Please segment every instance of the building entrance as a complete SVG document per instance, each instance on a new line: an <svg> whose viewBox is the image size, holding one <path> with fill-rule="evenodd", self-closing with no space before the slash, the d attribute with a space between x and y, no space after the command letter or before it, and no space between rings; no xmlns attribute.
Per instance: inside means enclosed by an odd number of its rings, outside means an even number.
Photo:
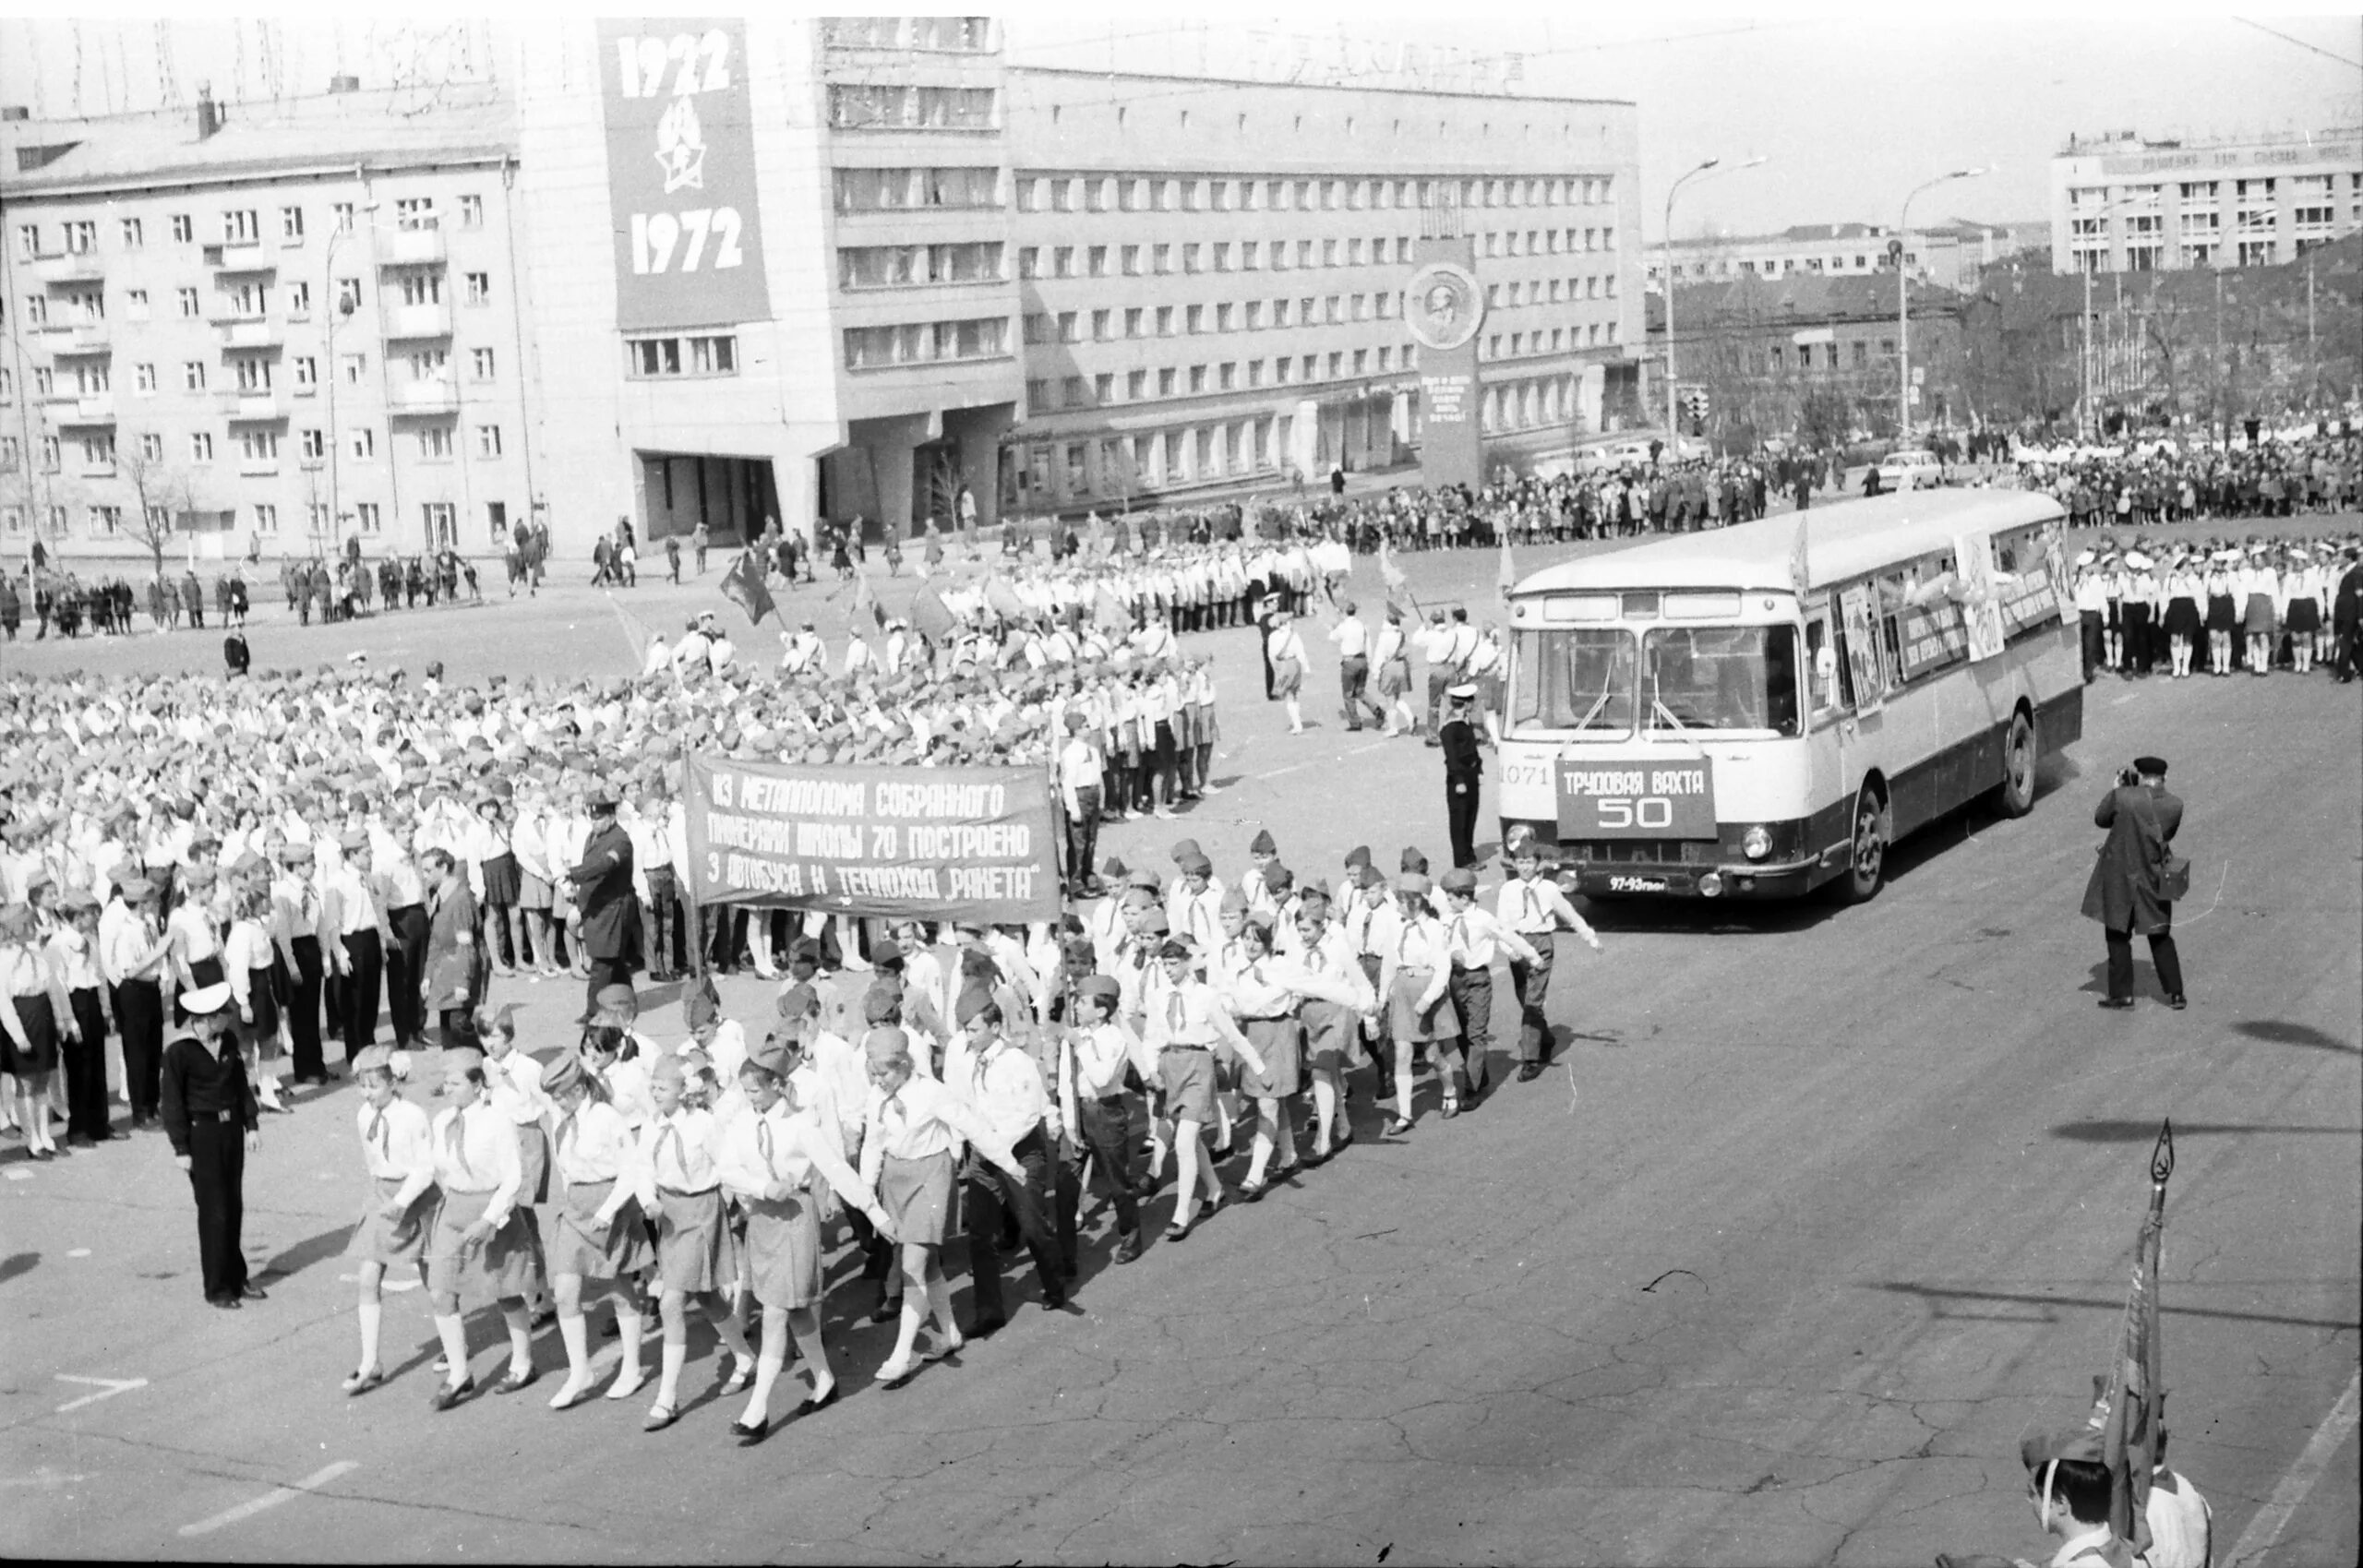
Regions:
<svg viewBox="0 0 2363 1568"><path fill-rule="evenodd" d="M643 539L654 542L670 535L689 536L703 522L711 543L744 545L762 533L765 518L780 518L780 509L771 460L696 454L635 452Z"/></svg>

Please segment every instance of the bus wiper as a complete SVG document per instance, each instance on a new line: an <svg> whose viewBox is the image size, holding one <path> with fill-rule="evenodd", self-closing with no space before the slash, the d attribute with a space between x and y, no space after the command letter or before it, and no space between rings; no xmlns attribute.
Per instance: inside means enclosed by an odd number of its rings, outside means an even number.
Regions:
<svg viewBox="0 0 2363 1568"><path fill-rule="evenodd" d="M1575 727L1580 731L1592 728L1592 722L1609 703L1613 696L1613 687L1604 686L1601 693Z"/></svg>
<svg viewBox="0 0 2363 1568"><path fill-rule="evenodd" d="M1652 724L1654 727L1670 728L1677 732L1683 732L1687 728L1672 710L1662 701L1658 682L1653 677L1651 698Z"/></svg>

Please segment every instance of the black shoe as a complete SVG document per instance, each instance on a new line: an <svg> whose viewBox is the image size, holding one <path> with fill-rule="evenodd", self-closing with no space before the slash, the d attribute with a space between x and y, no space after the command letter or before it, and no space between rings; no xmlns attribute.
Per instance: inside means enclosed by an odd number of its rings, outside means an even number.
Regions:
<svg viewBox="0 0 2363 1568"><path fill-rule="evenodd" d="M2119 1011L2131 1010L2135 1004L2131 998L2102 998L2096 1005L2105 1010Z"/></svg>
<svg viewBox="0 0 2363 1568"><path fill-rule="evenodd" d="M259 1300L267 1299L267 1291L250 1282L243 1285L239 1293L244 1299Z"/></svg>
<svg viewBox="0 0 2363 1568"><path fill-rule="evenodd" d="M208 1304L217 1309L225 1310L241 1310L242 1302L236 1296L207 1297Z"/></svg>
<svg viewBox="0 0 2363 1568"><path fill-rule="evenodd" d="M2180 993L2175 993L2167 996L2166 1000L2169 1007L2176 1011L2184 1011L2188 1005L2186 997Z"/></svg>
<svg viewBox="0 0 2363 1568"><path fill-rule="evenodd" d="M1537 1061L1530 1061L1521 1065L1517 1070L1516 1075L1518 1082L1525 1083L1532 1082L1541 1076L1545 1070L1544 1064Z"/></svg>
<svg viewBox="0 0 2363 1568"><path fill-rule="evenodd" d="M965 1333L965 1339L973 1342L989 1338L1007 1325L1005 1318L996 1316L979 1319Z"/></svg>

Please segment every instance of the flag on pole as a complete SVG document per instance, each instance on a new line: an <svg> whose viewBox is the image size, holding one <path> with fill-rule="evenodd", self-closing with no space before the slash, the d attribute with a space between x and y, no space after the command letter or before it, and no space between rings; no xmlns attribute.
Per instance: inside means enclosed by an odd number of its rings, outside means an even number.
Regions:
<svg viewBox="0 0 2363 1568"><path fill-rule="evenodd" d="M1506 604L1517 582L1507 526L1499 526L1499 568L1497 577L1500 596Z"/></svg>
<svg viewBox="0 0 2363 1568"><path fill-rule="evenodd" d="M931 644L948 640L957 631L957 621L932 586L922 588L912 603L910 619L913 628Z"/></svg>
<svg viewBox="0 0 2363 1568"><path fill-rule="evenodd" d="M631 648L632 669L636 676L641 672L647 658L649 647L655 635L653 629L625 608L610 590L605 594Z"/></svg>
<svg viewBox="0 0 2363 1568"><path fill-rule="evenodd" d="M1017 595L1005 578L996 575L988 581L985 594L988 604L997 615L1007 621L1015 622L1027 619L1029 613L1023 600Z"/></svg>
<svg viewBox="0 0 2363 1568"><path fill-rule="evenodd" d="M1796 525L1790 554L1789 570L1793 591L1801 596L1805 593L1810 583L1807 536L1809 513L1801 509L1796 515Z"/></svg>
<svg viewBox="0 0 2363 1568"><path fill-rule="evenodd" d="M1120 637L1132 628L1133 616L1104 582L1098 588L1094 609L1095 618L1110 637Z"/></svg>
<svg viewBox="0 0 2363 1568"><path fill-rule="evenodd" d="M2159 1292L2159 1275L2165 1188L2174 1162L2170 1120L2163 1124L2151 1161L2152 1194L2137 1240L2129 1290L2110 1369L2102 1380L2089 1422L2100 1436L2102 1461L2110 1474L2110 1529L2130 1545L2139 1559L2152 1545L2145 1507L2159 1458L2165 1394Z"/></svg>
<svg viewBox="0 0 2363 1568"><path fill-rule="evenodd" d="M857 567L854 578L854 592L852 613L857 619L866 611L877 628L883 630L886 618L870 588L866 572Z"/></svg>
<svg viewBox="0 0 2363 1568"><path fill-rule="evenodd" d="M1421 612L1417 597L1409 590L1407 575L1395 559L1389 542L1382 538L1379 552L1379 569L1385 590L1385 598L1390 607L1397 607L1398 600L1409 606L1411 617L1417 618Z"/></svg>
<svg viewBox="0 0 2363 1568"><path fill-rule="evenodd" d="M742 550L720 583L721 592L743 610L752 624L758 625L765 616L772 614L776 606L755 562L754 552Z"/></svg>

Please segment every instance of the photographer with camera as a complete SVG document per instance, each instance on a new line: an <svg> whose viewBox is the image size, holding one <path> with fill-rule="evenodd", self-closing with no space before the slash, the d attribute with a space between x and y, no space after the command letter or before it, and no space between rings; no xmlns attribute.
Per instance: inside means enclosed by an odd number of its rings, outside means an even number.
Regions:
<svg viewBox="0 0 2363 1568"><path fill-rule="evenodd" d="M2189 862L2169 849L2183 817L2183 802L2163 787L2167 763L2157 757L2141 757L2117 774L2115 785L2095 809L2095 824L2109 831L2083 897L2082 913L2105 925L2107 955L2106 994L2097 1005L2107 1010L2129 1010L2134 1005L2131 937L2138 932L2148 939L2158 979L2168 1005L2178 1011L2187 1006L2178 952L2171 932L2172 903L2188 892Z"/></svg>

